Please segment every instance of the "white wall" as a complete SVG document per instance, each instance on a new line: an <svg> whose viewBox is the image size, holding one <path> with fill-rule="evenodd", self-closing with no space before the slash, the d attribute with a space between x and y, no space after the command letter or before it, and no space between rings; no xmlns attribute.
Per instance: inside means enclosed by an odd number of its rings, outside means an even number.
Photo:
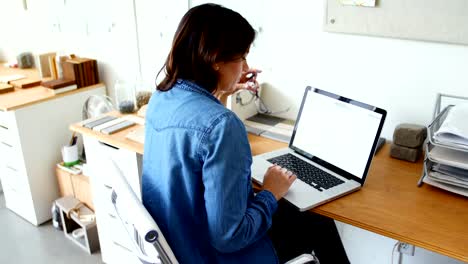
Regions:
<svg viewBox="0 0 468 264"><path fill-rule="evenodd" d="M262 92L267 104L274 110L280 110L290 106L291 110L283 116L295 119L305 85L310 85L385 108L388 112L388 117L382 135L391 139L395 125L402 122L427 124L431 118L436 92L468 96L468 46L462 46L414 41L328 33L323 31L324 2L307 0L277 1L260 0L242 1L217 0L217 2L241 12L253 25L259 34L248 58L250 65L265 70L259 77L259 81L271 84ZM145 0L66 0L28 0L29 10L23 10L22 1L0 0L0 24L0 60L14 59L22 51L45 52L57 50L98 59L101 79L107 84L109 93L113 96L113 85L116 79L134 79L140 75L146 84L152 86L156 75L164 62L178 22L190 3L194 5L204 2L196 0L159 1ZM390 263L392 248L396 241L349 225L338 223L338 227L351 261L359 264ZM411 264L462 263L450 258L417 248L415 256L403 258L403 263Z"/></svg>
<svg viewBox="0 0 468 264"><path fill-rule="evenodd" d="M305 86L309 85L334 92L384 108L388 111L388 117L382 134L390 139L394 128L398 123L405 122L427 124L430 120L436 93L440 92L468 96L468 76L466 72L468 65L468 46L459 46L445 44L351 35L326 33L322 30L324 11L324 1L295 0L286 5L281 1L272 1L259 10L264 20L263 31L259 36L262 40L262 61L256 66L266 70L263 80L275 85L274 91L265 93L267 103L281 109L290 104L298 106ZM294 118L297 112L293 110L287 117Z"/></svg>

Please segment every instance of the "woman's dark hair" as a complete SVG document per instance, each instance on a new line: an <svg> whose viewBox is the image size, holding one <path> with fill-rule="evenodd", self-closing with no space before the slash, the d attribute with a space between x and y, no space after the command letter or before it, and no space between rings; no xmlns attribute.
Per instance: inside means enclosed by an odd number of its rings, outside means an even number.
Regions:
<svg viewBox="0 0 468 264"><path fill-rule="evenodd" d="M171 89L177 79L184 79L192 81L212 93L216 88L218 81L218 73L213 68L213 64L220 62L227 62L242 58L247 52L255 37L255 31L245 18L242 17L239 13L216 4L205 4L192 8L185 14L180 23L174 37L171 50L162 69L158 74L159 75L164 68L166 75L162 82L157 85L157 89L161 91L166 91Z"/></svg>

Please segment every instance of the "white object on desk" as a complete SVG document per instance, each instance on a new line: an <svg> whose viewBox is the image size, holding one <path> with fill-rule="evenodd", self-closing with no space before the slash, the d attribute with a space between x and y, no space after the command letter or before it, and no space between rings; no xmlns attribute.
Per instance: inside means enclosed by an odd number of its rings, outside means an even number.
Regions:
<svg viewBox="0 0 468 264"><path fill-rule="evenodd" d="M139 127L138 128L131 131L126 135L126 139L127 138L134 141L138 142L142 144L144 144L145 136L145 127L143 126Z"/></svg>
<svg viewBox="0 0 468 264"><path fill-rule="evenodd" d="M145 123L145 119L146 118L135 115L126 115L122 116L122 119L134 122L135 123L140 125L144 125Z"/></svg>
<svg viewBox="0 0 468 264"><path fill-rule="evenodd" d="M446 143L463 145L466 148L468 148L468 103L453 106L449 111L443 123L440 127L434 134L434 139L439 143Z"/></svg>
<svg viewBox="0 0 468 264"><path fill-rule="evenodd" d="M13 81L25 78L26 77L25 75L17 74L12 74L14 75L0 76L0 83L10 83L8 82Z"/></svg>
<svg viewBox="0 0 468 264"><path fill-rule="evenodd" d="M439 163L456 167L468 170L468 152L464 152L450 149L434 146L431 150L427 152L428 158L432 160Z"/></svg>
<svg viewBox="0 0 468 264"><path fill-rule="evenodd" d="M117 118L115 119L114 119L99 125L92 128L95 131L100 132L102 129L115 125L124 121L125 120L121 118Z"/></svg>

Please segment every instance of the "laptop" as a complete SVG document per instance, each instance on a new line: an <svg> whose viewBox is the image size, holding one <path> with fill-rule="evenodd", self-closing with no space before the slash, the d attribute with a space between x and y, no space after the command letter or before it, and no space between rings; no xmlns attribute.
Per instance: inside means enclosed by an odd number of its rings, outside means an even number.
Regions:
<svg viewBox="0 0 468 264"><path fill-rule="evenodd" d="M253 157L252 170L252 179L262 185L264 175L268 168L275 163L297 174L297 179L292 185L284 198L297 207L300 211L304 211L360 189L364 184L386 116L385 110L329 92L308 86L305 91L293 132L288 148L262 154Z"/></svg>

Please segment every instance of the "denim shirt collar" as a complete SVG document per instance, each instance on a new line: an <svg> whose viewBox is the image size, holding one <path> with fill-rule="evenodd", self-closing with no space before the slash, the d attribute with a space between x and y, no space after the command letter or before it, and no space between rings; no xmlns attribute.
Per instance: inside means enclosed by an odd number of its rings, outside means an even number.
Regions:
<svg viewBox="0 0 468 264"><path fill-rule="evenodd" d="M182 79L177 79L176 84L175 86L174 84L174 88L178 88L183 89L189 91L195 92L199 94L203 95L209 98L219 104L222 104L218 99L205 89L195 83L194 82Z"/></svg>

